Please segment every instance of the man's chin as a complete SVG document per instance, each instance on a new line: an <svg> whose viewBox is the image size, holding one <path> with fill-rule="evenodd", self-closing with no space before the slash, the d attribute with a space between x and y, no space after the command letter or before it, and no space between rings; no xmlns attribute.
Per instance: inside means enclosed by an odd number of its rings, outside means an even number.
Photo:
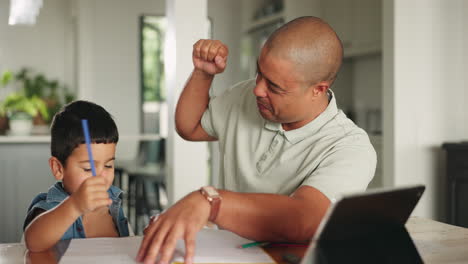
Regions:
<svg viewBox="0 0 468 264"><path fill-rule="evenodd" d="M271 122L277 122L277 120L272 116L271 115L271 114L261 111L259 111L259 112L263 119L264 119Z"/></svg>

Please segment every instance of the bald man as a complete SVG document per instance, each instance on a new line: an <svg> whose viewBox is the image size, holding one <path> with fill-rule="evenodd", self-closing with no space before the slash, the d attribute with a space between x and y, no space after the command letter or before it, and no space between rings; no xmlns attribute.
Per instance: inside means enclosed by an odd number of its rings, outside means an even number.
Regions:
<svg viewBox="0 0 468 264"><path fill-rule="evenodd" d="M374 175L376 163L376 154L365 131L359 128L338 109L333 92L329 89L335 79L341 65L343 51L341 42L331 27L319 18L311 17L301 17L286 24L273 33L265 44L258 59L256 79L239 83L220 96L210 99L208 93L215 75L223 72L227 64L228 48L218 40L200 40L194 45L192 58L194 69L180 97L176 111L176 127L180 136L190 141L219 141L221 157L221 186L204 188L192 192L162 214L146 228L138 259L152 264L158 255L163 263L168 263L178 239L185 240L186 251L185 262L190 264L195 250L194 240L197 232L210 220L220 227L256 241L306 241L312 237L331 202L342 193L365 190Z"/></svg>

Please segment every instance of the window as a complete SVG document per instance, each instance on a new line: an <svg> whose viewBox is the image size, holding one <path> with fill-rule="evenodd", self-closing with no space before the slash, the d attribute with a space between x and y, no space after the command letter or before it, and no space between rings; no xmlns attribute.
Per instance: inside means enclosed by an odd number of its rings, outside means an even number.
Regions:
<svg viewBox="0 0 468 264"><path fill-rule="evenodd" d="M140 68L142 113L142 133L160 134L163 138L167 136L167 127L168 121L166 97L167 93L165 88L164 65L164 41L167 24L165 16L145 15L140 17ZM208 18L208 36L211 36L212 23Z"/></svg>
<svg viewBox="0 0 468 264"><path fill-rule="evenodd" d="M140 20L140 69L142 104L142 133L155 133L163 136L167 135L167 114L166 93L164 75L164 39L167 22L164 16L142 16Z"/></svg>

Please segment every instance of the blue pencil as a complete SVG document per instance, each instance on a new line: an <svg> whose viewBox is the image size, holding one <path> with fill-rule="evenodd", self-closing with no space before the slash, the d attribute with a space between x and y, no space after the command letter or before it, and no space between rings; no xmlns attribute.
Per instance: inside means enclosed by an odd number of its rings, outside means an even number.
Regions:
<svg viewBox="0 0 468 264"><path fill-rule="evenodd" d="M94 176L96 176L96 173L94 161L92 154L91 147L91 143L89 130L88 125L88 120L84 119L81 120L85 139L85 143L86 143L89 160L91 167L93 177Z"/></svg>

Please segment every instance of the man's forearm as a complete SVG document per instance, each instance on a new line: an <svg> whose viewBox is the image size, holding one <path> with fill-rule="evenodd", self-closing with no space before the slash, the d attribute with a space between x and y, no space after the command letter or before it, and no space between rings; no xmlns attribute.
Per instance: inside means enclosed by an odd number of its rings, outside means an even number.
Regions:
<svg viewBox="0 0 468 264"><path fill-rule="evenodd" d="M320 193L310 195L305 199L302 197L291 197L282 195L270 194L258 194L254 193L250 194L225 191L220 191L223 198L221 209L216 222L220 227L229 230L247 238L259 241L302 241L309 240L315 232L330 203L328 199Z"/></svg>
<svg viewBox="0 0 468 264"><path fill-rule="evenodd" d="M207 109L209 101L209 90L213 80L214 76L195 69L189 78L180 96L176 109L175 119L176 121L176 127L177 131L181 137L188 139L193 132L200 124L201 118L205 110Z"/></svg>

